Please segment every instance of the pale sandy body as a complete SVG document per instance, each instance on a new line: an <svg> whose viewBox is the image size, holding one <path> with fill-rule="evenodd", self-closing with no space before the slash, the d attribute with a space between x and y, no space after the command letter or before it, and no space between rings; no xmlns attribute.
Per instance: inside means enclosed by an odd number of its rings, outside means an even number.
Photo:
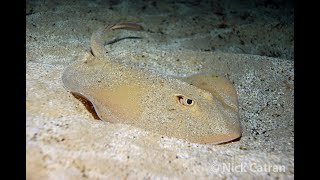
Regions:
<svg viewBox="0 0 320 180"><path fill-rule="evenodd" d="M93 54L87 53L83 59L72 64L65 70L62 78L65 88L71 92L80 94L92 102L99 117L105 121L130 124L147 130L171 137L185 139L192 142L199 143L220 143L232 140L241 136L241 132L238 111L237 95L232 84L224 78L214 76L210 74L195 75L184 78L175 78L168 76L157 74L148 70L118 63L108 58L104 52L103 41L102 34L111 31L117 27L137 30L140 28L133 24L119 24L114 26L109 26L94 33L91 40L91 46ZM192 104L187 103L187 99L192 100Z"/></svg>

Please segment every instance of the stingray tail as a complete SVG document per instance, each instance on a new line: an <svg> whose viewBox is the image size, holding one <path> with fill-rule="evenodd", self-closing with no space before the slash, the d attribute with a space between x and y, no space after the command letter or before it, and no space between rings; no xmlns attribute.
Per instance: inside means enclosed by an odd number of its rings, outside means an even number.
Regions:
<svg viewBox="0 0 320 180"><path fill-rule="evenodd" d="M95 32L94 32L91 38L91 48L92 54L96 57L101 58L105 58L106 56L106 51L104 47L105 42L109 39L107 39L104 38L104 34L107 33L111 34L110 32L114 31L119 29L132 30L138 31L143 30L143 27L137 24L133 23L116 23L118 24L108 25L100 28ZM109 38L113 38L111 37L106 37Z"/></svg>

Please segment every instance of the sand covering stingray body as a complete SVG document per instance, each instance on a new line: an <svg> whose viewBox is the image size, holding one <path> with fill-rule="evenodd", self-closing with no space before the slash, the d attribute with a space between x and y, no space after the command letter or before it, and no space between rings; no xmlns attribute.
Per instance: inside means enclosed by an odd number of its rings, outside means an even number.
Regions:
<svg viewBox="0 0 320 180"><path fill-rule="evenodd" d="M75 62L68 66L63 73L62 80L65 87L70 92L79 94L89 100L94 106L95 110L100 118L105 121L113 123L123 123L128 124L154 132L171 137L175 137L197 143L212 143L216 144L229 141L237 138L241 136L241 131L238 112L237 94L233 86L227 79L209 74L198 74L187 77L180 78L161 75L151 71L128 65L117 62L108 57L104 48L104 40L103 36L119 29L136 30L143 30L140 25L129 23L121 23L113 25L106 26L93 33L91 40L91 47L92 53L87 53L83 59Z"/></svg>

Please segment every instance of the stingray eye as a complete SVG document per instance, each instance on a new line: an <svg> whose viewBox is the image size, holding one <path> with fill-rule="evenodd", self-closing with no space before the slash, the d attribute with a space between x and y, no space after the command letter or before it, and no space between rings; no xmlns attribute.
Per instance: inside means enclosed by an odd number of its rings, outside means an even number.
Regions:
<svg viewBox="0 0 320 180"><path fill-rule="evenodd" d="M192 99L188 98L183 95L176 95L178 102L179 103L186 106L190 106L194 105L194 101Z"/></svg>
<svg viewBox="0 0 320 180"><path fill-rule="evenodd" d="M186 104L191 105L194 103L193 100L189 99L186 99Z"/></svg>

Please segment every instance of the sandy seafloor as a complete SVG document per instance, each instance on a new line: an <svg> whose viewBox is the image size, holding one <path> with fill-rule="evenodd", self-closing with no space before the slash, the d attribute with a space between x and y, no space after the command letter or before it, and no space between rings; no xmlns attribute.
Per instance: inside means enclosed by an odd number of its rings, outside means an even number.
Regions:
<svg viewBox="0 0 320 180"><path fill-rule="evenodd" d="M294 126L293 115L294 83L293 50L294 45L293 22L293 9L290 1L273 0L239 1L202 1L192 0L160 1L141 0L83 1L64 1L26 1L26 79L27 83L26 92L26 161L27 179L106 179L110 178L131 179L139 178L154 179L168 178L241 179L294 179ZM98 27L111 22L134 22L143 25L145 32L132 32L144 39L126 39L105 47L115 60L150 69L163 74L183 76L201 72L213 72L226 77L233 82L239 96L239 111L242 128L242 136L239 140L221 145L197 144L148 132L128 125L106 123L94 119L81 102L64 89L61 80L62 72L68 64L80 59L90 48L90 36ZM123 32L124 37L131 33Z"/></svg>

